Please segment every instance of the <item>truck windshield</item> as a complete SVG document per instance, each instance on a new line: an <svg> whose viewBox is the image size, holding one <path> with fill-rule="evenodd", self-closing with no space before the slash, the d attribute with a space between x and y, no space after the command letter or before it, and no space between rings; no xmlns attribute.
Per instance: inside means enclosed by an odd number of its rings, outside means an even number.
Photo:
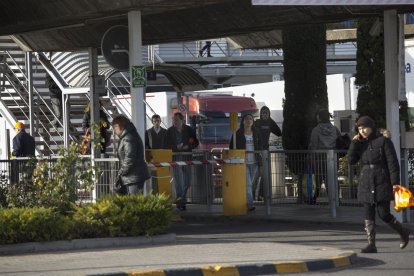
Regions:
<svg viewBox="0 0 414 276"><path fill-rule="evenodd" d="M229 127L230 121L229 117L219 117L221 118L214 117L210 117L208 122L204 122L199 124L199 138L201 143L208 144L224 144L229 143L232 133Z"/></svg>

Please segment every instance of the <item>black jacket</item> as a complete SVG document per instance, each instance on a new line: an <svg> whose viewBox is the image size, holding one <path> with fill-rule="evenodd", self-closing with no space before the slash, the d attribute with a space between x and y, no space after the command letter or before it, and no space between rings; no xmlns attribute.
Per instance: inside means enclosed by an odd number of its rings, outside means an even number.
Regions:
<svg viewBox="0 0 414 276"><path fill-rule="evenodd" d="M23 130L22 129L13 139L13 153L12 151L13 156L19 157L23 157L34 156L35 154L35 139L30 135Z"/></svg>
<svg viewBox="0 0 414 276"><path fill-rule="evenodd" d="M236 132L236 147L234 147L233 142L233 134L230 141L229 149L245 149L246 147L246 141L243 129L239 128ZM261 134L254 126L252 129L253 134L254 150L256 151L263 150L263 142Z"/></svg>
<svg viewBox="0 0 414 276"><path fill-rule="evenodd" d="M359 161L361 166L361 170L359 178L358 193L358 200L366 203L370 203L393 200L393 189L392 185L400 183L400 169L394 145L390 139L373 133L370 137L361 141L352 141L352 142L348 151L348 160L351 165L355 164Z"/></svg>
<svg viewBox="0 0 414 276"><path fill-rule="evenodd" d="M130 122L125 128L121 135L118 143L117 154L120 161L120 168L118 173L121 177L122 181L124 185L140 182L147 180L150 176L147 165L144 158L144 149L142 141L136 130L135 126Z"/></svg>
<svg viewBox="0 0 414 276"><path fill-rule="evenodd" d="M173 152L184 151L188 151L190 152L199 145L199 142L196 136L196 134L194 130L190 127L186 125L183 125L182 134L182 136L183 146L187 145L190 147L186 150L179 150L177 147L176 129L174 126L170 127L167 129L164 141L164 148L167 149L172 149Z"/></svg>
<svg viewBox="0 0 414 276"><path fill-rule="evenodd" d="M160 130L157 134L155 131L153 127L149 128L151 129L146 130L145 135L145 148L150 149L162 149L164 146L164 140L166 133L167 130L161 127L160 126ZM151 140L150 138L151 136Z"/></svg>
<svg viewBox="0 0 414 276"><path fill-rule="evenodd" d="M282 133L279 127L274 120L270 118L266 120L265 120L261 118L256 120L254 124L256 128L260 131L263 141L263 149L269 150L269 141L270 133L272 133L276 135L276 136L280 136L283 134Z"/></svg>

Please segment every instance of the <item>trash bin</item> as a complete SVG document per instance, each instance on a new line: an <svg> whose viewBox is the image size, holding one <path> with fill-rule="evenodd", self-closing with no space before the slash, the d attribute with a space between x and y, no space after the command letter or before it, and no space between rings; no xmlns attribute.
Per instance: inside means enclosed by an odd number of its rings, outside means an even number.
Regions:
<svg viewBox="0 0 414 276"><path fill-rule="evenodd" d="M228 216L245 215L247 211L246 184L246 166L244 163L240 164L231 164L227 163L222 165L223 180L222 184L223 202L223 209L224 215ZM223 159L227 160L235 158L245 159L245 150L227 150L223 152Z"/></svg>

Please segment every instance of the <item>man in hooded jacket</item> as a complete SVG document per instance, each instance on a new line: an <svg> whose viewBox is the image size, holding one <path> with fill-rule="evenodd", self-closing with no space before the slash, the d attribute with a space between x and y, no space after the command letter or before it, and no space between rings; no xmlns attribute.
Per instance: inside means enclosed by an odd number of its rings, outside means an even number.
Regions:
<svg viewBox="0 0 414 276"><path fill-rule="evenodd" d="M261 134L263 146L263 150L269 150L269 142L270 134L272 133L277 136L281 136L282 134L281 130L277 124L270 116L270 110L267 106L263 106L260 110L260 118L255 120L254 124ZM257 199L263 198L263 181L261 181L261 177L263 174L262 166L259 166L259 172L254 180L253 188L255 196L253 196L259 198ZM257 189L259 190L256 196Z"/></svg>
<svg viewBox="0 0 414 276"><path fill-rule="evenodd" d="M330 150L335 149L336 145L336 139L340 136L340 132L330 121L331 116L328 110L322 109L324 110L320 110L317 116L318 121L318 125L312 129L309 146L309 150ZM312 156L314 157L313 168L316 178L315 192L312 200L310 200L310 203L315 204L316 200L319 195L322 182L327 180L327 174L326 153L316 153Z"/></svg>

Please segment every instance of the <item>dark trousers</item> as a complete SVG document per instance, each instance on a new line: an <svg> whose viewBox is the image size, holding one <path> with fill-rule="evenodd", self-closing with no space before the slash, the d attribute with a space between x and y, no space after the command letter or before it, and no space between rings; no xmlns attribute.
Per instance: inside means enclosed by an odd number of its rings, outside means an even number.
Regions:
<svg viewBox="0 0 414 276"><path fill-rule="evenodd" d="M390 212L390 201L381 201L383 202L378 202L373 204L369 203L364 203L365 217L366 221L367 220L375 221L375 209L377 209L378 214L381 219L382 220L386 223L389 223L394 217Z"/></svg>

